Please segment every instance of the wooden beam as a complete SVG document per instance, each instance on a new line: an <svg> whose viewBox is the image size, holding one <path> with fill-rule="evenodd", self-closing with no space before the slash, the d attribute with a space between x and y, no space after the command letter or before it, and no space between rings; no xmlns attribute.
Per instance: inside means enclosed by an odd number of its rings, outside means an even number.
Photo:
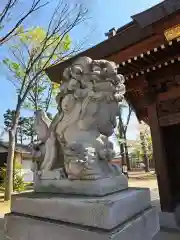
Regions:
<svg viewBox="0 0 180 240"><path fill-rule="evenodd" d="M179 61L177 60L180 59L180 54L176 54L175 56L171 57L167 57L161 60L156 62L156 63L149 65L141 69L141 71L143 71L150 72L153 67L161 68L163 65L166 66L168 66L168 63L172 63L170 62L175 59L175 60ZM129 76L128 73L127 76Z"/></svg>
<svg viewBox="0 0 180 240"><path fill-rule="evenodd" d="M136 77L134 78L136 79L131 79L131 78L127 81L125 82L128 93L130 91L139 91L143 92L145 87L147 87L147 82L145 81L145 77L141 75L142 76Z"/></svg>
<svg viewBox="0 0 180 240"><path fill-rule="evenodd" d="M133 58L137 56L140 56L140 54L145 53L149 50L154 49L154 48L159 46L165 43L167 43L166 42L163 35L155 35L151 37L140 42L135 45L131 46L126 49L122 50L119 52L115 53L108 57L107 56L107 60L115 61L116 63L120 63L128 60L129 59Z"/></svg>
<svg viewBox="0 0 180 240"><path fill-rule="evenodd" d="M130 65L131 64L137 71L140 69L140 65L139 67L138 62L136 63L135 61L131 61Z"/></svg>
<svg viewBox="0 0 180 240"><path fill-rule="evenodd" d="M154 57L154 52L151 52L150 56L149 54L148 56L151 61L156 61L157 60L155 56Z"/></svg>
<svg viewBox="0 0 180 240"><path fill-rule="evenodd" d="M180 86L178 87L174 87L172 88L167 92L162 93L158 94L157 99L159 101L164 101L168 99L171 99L176 98L180 96Z"/></svg>
<svg viewBox="0 0 180 240"><path fill-rule="evenodd" d="M152 138L153 148L153 152L155 163L156 172L158 183L160 196L161 210L165 212L171 212L173 211L172 200L172 196L170 188L170 182L168 174L165 151L163 145L163 141L161 132L158 119L157 112L156 101L148 106L148 115L151 132Z"/></svg>
<svg viewBox="0 0 180 240"><path fill-rule="evenodd" d="M126 72L132 72L130 73L134 72L136 73L138 70L138 69L131 64L129 63L128 62L124 68L125 68L129 71Z"/></svg>
<svg viewBox="0 0 180 240"><path fill-rule="evenodd" d="M158 47L164 44L167 44L167 42L164 35L164 31L169 28L175 26L173 25L179 24L180 14L179 12L178 14L170 16L165 20L161 21L156 24L152 26L153 28L154 35L153 36L138 43L125 49L120 51L120 52L112 54L112 55L106 58L109 60L114 61L118 63L120 63L129 59L133 58L137 56L140 56L141 53L145 53L148 51Z"/></svg>
<svg viewBox="0 0 180 240"><path fill-rule="evenodd" d="M150 64L153 64L153 61L150 57L151 55L146 56L145 54L144 57L141 59Z"/></svg>

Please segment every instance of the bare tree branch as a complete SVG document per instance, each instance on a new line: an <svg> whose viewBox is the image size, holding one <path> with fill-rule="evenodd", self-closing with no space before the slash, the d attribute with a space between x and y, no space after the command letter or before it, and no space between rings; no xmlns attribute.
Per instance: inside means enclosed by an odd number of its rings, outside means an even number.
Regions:
<svg viewBox="0 0 180 240"><path fill-rule="evenodd" d="M9 174L6 180L6 188L5 199L9 200L11 192L12 171L14 154L15 142L15 137L17 130L17 125L19 118L21 109L26 100L26 99L30 99L34 104L36 110L38 107L40 94L37 90L39 86L41 78L41 83L44 79L45 69L50 65L52 61L54 56L58 57L59 61L61 61L69 56L75 53L77 49L74 48L69 50L69 47L64 46L68 40L66 37L73 28L84 21L87 11L82 5L75 5L72 9L62 0L60 0L59 3L54 10L54 12L51 17L48 24L44 39L36 46L29 46L21 41L21 45L25 53L22 51L22 57L18 51L13 53L13 55L20 64L26 68L23 70L23 74L17 74L17 82L19 86L17 90L18 93L14 119L12 127L9 132L9 136L8 163L7 169ZM15 25L13 29L10 32L0 39L0 44L5 40L6 40L15 33L17 28L28 16L28 15L37 10L44 5L40 5L41 0L33 0L32 6L28 13L23 16ZM52 88L49 88L48 92L47 101L47 105L50 103L52 94Z"/></svg>
<svg viewBox="0 0 180 240"><path fill-rule="evenodd" d="M6 17L8 13L18 1L19 0L8 0L8 1L3 10L1 14L0 21L0 25L1 25L3 21Z"/></svg>
<svg viewBox="0 0 180 240"><path fill-rule="evenodd" d="M30 8L27 13L22 16L14 25L8 32L3 35L5 36L0 37L0 46L6 42L13 37L17 35L18 35L17 29L18 31L18 29L24 21L30 15L34 12L39 10L41 8L48 4L48 2L41 4L41 0L33 0L32 4ZM2 14L0 20L0 26L3 25L3 22L10 12L13 6L14 7L18 2L18 0L8 0L8 2L5 6L2 12Z"/></svg>

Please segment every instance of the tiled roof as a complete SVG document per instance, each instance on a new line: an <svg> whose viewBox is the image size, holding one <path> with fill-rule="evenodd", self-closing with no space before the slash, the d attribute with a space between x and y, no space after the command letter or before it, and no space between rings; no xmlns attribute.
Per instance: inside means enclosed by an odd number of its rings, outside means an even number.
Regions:
<svg viewBox="0 0 180 240"><path fill-rule="evenodd" d="M106 58L110 56L114 53L119 52L124 49L128 48L128 47L137 43L153 35L153 31L151 26L155 23L167 18L171 15L180 11L180 0L165 0L160 3L149 9L136 15L132 16L133 21L118 29L115 35L106 40L79 54L65 61L47 68L46 72L50 79L54 82L59 82L62 76L62 73L66 67L74 61L78 57L85 56L90 57L93 59L101 59Z"/></svg>

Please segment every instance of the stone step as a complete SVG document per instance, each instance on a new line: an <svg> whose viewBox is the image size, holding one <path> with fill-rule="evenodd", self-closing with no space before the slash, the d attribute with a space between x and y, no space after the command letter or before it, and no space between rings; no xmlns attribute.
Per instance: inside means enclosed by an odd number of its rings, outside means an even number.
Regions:
<svg viewBox="0 0 180 240"><path fill-rule="evenodd" d="M15 213L44 218L50 219L57 220L67 223L71 223L103 229L109 230L116 227L135 215L143 211L151 206L150 193L149 189L140 189L130 188L127 190L121 191L117 193L112 194L102 197L91 197L67 195L53 194L45 194L35 193L21 194L13 197L12 202L12 212Z"/></svg>
<svg viewBox="0 0 180 240"><path fill-rule="evenodd" d="M75 180L71 181L67 179L54 179L56 175L57 175L57 171L52 171L54 172L45 172L44 175L38 176L37 174L34 186L34 188L35 192L46 193L55 193L74 194L82 196L82 195L89 196L104 196L108 194L114 193L128 188L128 179L122 173L120 176L103 178L104 179L98 179L93 181L81 180ZM54 178L53 177L54 174Z"/></svg>
<svg viewBox="0 0 180 240"><path fill-rule="evenodd" d="M6 225L5 231L6 239L21 240L19 239L28 240L60 240L85 240L83 239L92 240L119 240L117 239L126 240L151 240L159 230L158 220L157 213L155 208L150 208L132 218L128 221L114 229L110 231L108 231L85 227L79 225L67 224L42 218L43 219L39 219L27 216L20 216L13 214L8 214L5 218Z"/></svg>

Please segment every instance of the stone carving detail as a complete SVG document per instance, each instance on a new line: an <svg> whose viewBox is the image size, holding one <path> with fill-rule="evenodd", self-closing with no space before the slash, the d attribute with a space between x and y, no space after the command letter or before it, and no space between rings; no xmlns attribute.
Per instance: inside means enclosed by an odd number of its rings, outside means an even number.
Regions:
<svg viewBox="0 0 180 240"><path fill-rule="evenodd" d="M119 175L122 173L110 162L114 155L113 145L108 138L113 132L116 125L116 117L118 109L118 101L121 101L125 92L124 80L123 76L117 74L117 67L115 63L104 60L93 60L87 57L81 57L74 62L69 68L65 69L63 74L64 78L63 84L60 87L60 91L56 99L58 104L58 112L51 123L43 111L36 112L36 128L41 144L42 151L41 152L42 163L40 165L41 172L57 170L59 163L59 169L63 169L68 179L74 180L78 179L83 180L94 180Z"/></svg>

